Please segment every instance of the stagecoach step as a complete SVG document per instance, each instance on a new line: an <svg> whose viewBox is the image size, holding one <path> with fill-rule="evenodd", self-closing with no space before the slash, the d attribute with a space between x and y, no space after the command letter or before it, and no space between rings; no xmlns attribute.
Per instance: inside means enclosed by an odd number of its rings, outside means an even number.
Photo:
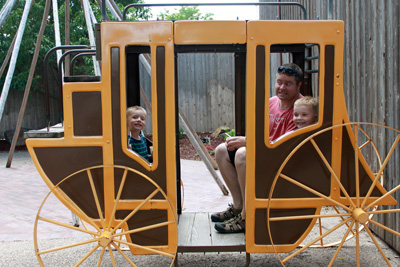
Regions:
<svg viewBox="0 0 400 267"><path fill-rule="evenodd" d="M57 124L48 128L47 127L42 129L36 130L31 130L24 132L24 138L56 138L63 137L64 135L64 127L62 123L58 123L60 124Z"/></svg>
<svg viewBox="0 0 400 267"><path fill-rule="evenodd" d="M211 213L183 213L179 216L178 233L178 252L238 252L245 251L245 233L229 234L222 234L217 232L214 228L215 223L211 222Z"/></svg>

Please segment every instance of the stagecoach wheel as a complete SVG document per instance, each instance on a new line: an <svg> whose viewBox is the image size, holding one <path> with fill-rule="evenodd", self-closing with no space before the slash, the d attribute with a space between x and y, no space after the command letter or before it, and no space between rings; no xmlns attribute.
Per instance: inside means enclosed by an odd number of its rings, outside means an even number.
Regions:
<svg viewBox="0 0 400 267"><path fill-rule="evenodd" d="M375 175L377 174L382 165L382 160L379 154L378 148L376 143L368 133L363 129L359 128L360 133L359 140L363 140L363 142L359 142L359 147L360 151L363 155L368 164ZM333 221L341 222L345 220L344 216L333 219L330 217L325 218L327 219L318 218L316 223L310 233L304 241L306 242L315 238L319 236L323 235L323 229L329 229ZM329 238L329 237L323 237L316 243L310 246L314 248L325 247L331 247L340 244L341 240L336 238L334 236ZM336 214L340 214L340 208L327 206L322 208L320 213L327 216L331 216ZM345 241L347 241L355 236L355 231L350 231ZM380 176L379 182L382 186L384 182L384 175L382 172ZM347 230L349 224L347 222L341 230L343 231ZM364 228L364 224L359 224L359 231L362 231ZM298 246L303 247L307 244L302 243ZM377 210L377 206L373 206L373 210ZM371 213L370 216L369 214L371 220L374 214Z"/></svg>
<svg viewBox="0 0 400 267"><path fill-rule="evenodd" d="M175 211L163 190L150 178L133 169L115 165L113 166L95 166L78 171L65 178L52 188L42 202L37 213L34 226L34 240L35 252L40 266L52 266L57 261L57 265L68 266L77 266L83 263L90 265L99 265L115 266L120 265L143 266L150 261L155 261L161 266L172 266L175 261L177 249L177 221ZM129 206L129 200L122 199L121 195L129 179L129 173L136 174L135 179L142 179L153 187L152 192L144 199L135 199L135 208L129 210L123 207L124 214L123 218L117 216L121 206ZM92 191L86 193L92 198L98 217L94 218L82 209L64 191L68 186L73 188L74 180L81 179L85 177ZM144 246L131 241L130 234L143 234L145 231L161 229L167 227L169 233L171 228L172 237L167 246ZM167 207L167 220L132 229L127 223L130 220L134 220L137 215L145 206L149 207L155 205L159 208ZM119 180L119 186L114 190L102 191L96 181L96 174L100 172L104 175L104 180L116 179L117 173L121 173ZM81 227L73 226L71 222L71 211L77 215L82 221ZM140 254L149 254L141 256L128 251L141 250ZM105 205L111 209L107 216L104 210ZM111 203L103 203L103 199L109 199ZM112 177L107 177L106 173L112 173ZM56 240L50 240L50 238L61 238Z"/></svg>
<svg viewBox="0 0 400 267"><path fill-rule="evenodd" d="M393 176L398 176L398 167L400 131L388 127L370 123L348 123L329 127L310 136L298 145L288 156L281 166L274 179L268 199L267 218L267 226L272 248L283 266L291 260L314 246L324 246L322 240L336 240L339 233L340 240L337 244L337 248L330 250L332 255L325 264L331 267L336 259L346 259L348 264L359 266L363 263L362 253L378 253L365 245L372 244L378 249L382 263L392 266L390 261L386 255L373 232L394 239L400 237L397 226L386 226L382 223L400 212L399 205L399 193L400 185L386 182L383 186L383 174L387 178ZM307 220L315 222L314 228L318 228L318 233L311 237L307 236L302 242L302 246L289 252L284 249L285 245L274 241L274 235L271 230L271 225L298 220ZM325 168L331 181L329 194L322 194L314 183L290 170L292 162L299 159L295 154L304 155L304 151L317 154L320 162L310 162L311 166L319 164ZM290 209L294 201L302 202L305 208L314 208L322 211L316 214L297 216L279 216L273 214L273 210ZM284 184L304 192L308 197L293 198L286 196L282 197L282 192L278 189ZM331 141L331 150L325 150L324 144L330 137ZM326 220L327 227L323 229L318 221ZM365 149L366 145L373 143L371 150ZM348 255L356 255L354 259L347 259ZM376 136L375 143L371 140L370 136Z"/></svg>

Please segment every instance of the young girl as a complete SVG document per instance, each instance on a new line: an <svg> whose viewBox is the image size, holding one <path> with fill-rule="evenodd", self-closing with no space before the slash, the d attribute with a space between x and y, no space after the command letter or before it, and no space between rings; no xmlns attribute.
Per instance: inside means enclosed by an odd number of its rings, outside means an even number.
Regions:
<svg viewBox="0 0 400 267"><path fill-rule="evenodd" d="M128 108L126 112L127 119L128 137L128 147L141 156L147 160L149 160L149 156L147 148L147 143L145 137L140 132L145 128L146 124L146 119L147 113L144 108L138 106L134 106Z"/></svg>

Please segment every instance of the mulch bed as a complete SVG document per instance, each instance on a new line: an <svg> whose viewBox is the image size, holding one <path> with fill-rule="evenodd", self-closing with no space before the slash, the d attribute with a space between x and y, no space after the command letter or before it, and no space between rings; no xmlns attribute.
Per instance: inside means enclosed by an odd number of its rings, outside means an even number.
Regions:
<svg viewBox="0 0 400 267"><path fill-rule="evenodd" d="M193 146L187 136L183 136L185 137L179 139L180 157L182 159L197 160L201 160L201 158L194 147ZM206 147L213 158L215 156L213 152L216 147L220 144L224 142L224 140L220 137L215 137L211 136L211 133L198 133L199 138L209 137L210 139L210 145Z"/></svg>
<svg viewBox="0 0 400 267"><path fill-rule="evenodd" d="M0 140L0 152L9 152L10 150L11 145L8 141L4 140ZM15 151L27 151L27 149L25 145L15 146Z"/></svg>

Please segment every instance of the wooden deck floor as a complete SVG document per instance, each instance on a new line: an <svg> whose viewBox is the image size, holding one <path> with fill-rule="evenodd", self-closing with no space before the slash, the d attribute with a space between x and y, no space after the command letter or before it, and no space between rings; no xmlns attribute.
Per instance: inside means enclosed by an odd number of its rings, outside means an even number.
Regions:
<svg viewBox="0 0 400 267"><path fill-rule="evenodd" d="M210 220L211 213L200 212L194 213L184 213L179 216L178 233L178 252L217 252L240 251L245 251L245 233L229 234L219 234L214 228L214 223Z"/></svg>

